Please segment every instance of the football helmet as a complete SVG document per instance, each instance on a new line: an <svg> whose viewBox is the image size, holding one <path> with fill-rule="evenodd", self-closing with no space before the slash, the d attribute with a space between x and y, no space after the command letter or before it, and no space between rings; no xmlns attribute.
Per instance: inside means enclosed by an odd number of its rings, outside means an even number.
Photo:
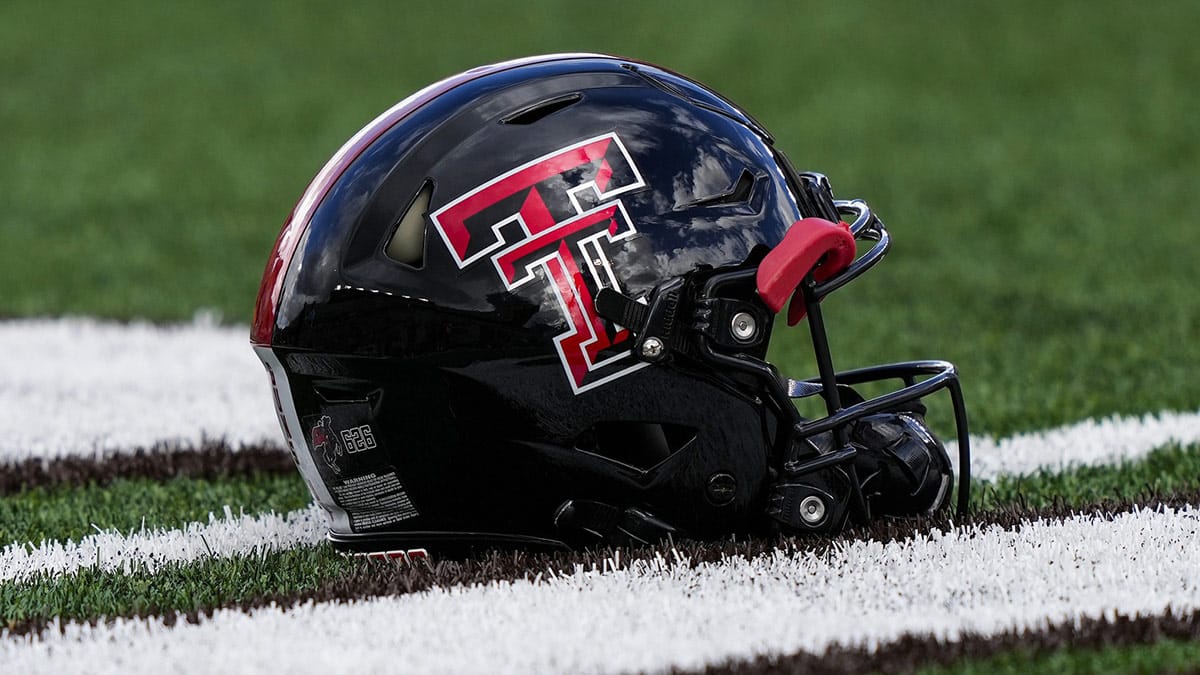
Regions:
<svg viewBox="0 0 1200 675"><path fill-rule="evenodd" d="M269 373L284 437L312 494L331 517L330 539L344 550L367 552L494 546L558 547L651 542L670 535L700 538L771 532L831 532L875 517L933 514L951 501L953 469L945 448L926 424L922 397L947 389L957 425L959 511L969 503L969 455L966 414L955 368L944 361L922 361L835 372L819 301L879 262L889 248L889 233L865 202L836 200L824 175L796 171L756 120L713 90L659 66L596 54L557 54L480 67L435 83L398 103L352 137L314 178L282 228L262 279L250 339ZM773 319L787 305L790 325L807 318L818 371L811 379L787 379L766 359ZM821 416L801 417L793 398L823 398ZM894 381L887 394L865 399L854 387L878 381Z"/></svg>

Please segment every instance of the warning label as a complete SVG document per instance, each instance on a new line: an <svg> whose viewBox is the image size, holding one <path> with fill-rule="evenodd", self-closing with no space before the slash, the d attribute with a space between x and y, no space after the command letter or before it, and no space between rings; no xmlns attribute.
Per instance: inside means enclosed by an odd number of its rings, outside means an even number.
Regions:
<svg viewBox="0 0 1200 675"><path fill-rule="evenodd" d="M400 522L419 515L395 473L391 472L381 475L371 473L344 481L341 485L330 486L337 501L350 515L352 529L356 531L371 529Z"/></svg>

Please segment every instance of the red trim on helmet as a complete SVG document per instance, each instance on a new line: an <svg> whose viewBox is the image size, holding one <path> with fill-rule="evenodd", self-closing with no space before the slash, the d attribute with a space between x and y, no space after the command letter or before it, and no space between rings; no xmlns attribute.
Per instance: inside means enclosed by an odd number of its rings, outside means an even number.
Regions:
<svg viewBox="0 0 1200 675"><path fill-rule="evenodd" d="M314 212L347 168L376 140L392 127L430 101L460 85L499 72L527 65L582 58L611 58L601 54L581 53L564 53L517 59L475 68L434 83L405 98L364 127L340 148L313 179L284 224L268 260L257 298L251 332L252 344L269 345L272 339L276 314L287 269Z"/></svg>
<svg viewBox="0 0 1200 675"><path fill-rule="evenodd" d="M815 281L823 281L844 270L855 259L856 245L849 226L844 222L836 223L815 217L802 219L789 228L782 241L765 256L758 268L756 282L759 295L773 312L779 312L788 298L792 296L788 314L788 325L794 325L804 318L806 310L802 297L796 290L807 274L812 271Z"/></svg>

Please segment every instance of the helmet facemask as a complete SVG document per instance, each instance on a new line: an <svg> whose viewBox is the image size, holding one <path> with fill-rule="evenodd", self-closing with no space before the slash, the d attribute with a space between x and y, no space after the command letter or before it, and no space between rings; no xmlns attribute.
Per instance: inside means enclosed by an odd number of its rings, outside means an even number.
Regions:
<svg viewBox="0 0 1200 675"><path fill-rule="evenodd" d="M828 180L821 174L790 172L799 205L813 215L796 222L782 241L768 252L760 251L736 269L703 270L659 284L644 305L607 288L595 300L599 314L630 329L633 354L643 361L670 367L675 360L702 363L727 378L731 385L759 398L779 420L771 467L779 473L771 487L766 512L784 531L839 531L850 521L867 524L873 517L930 515L947 505L953 483L952 468L944 447L925 424L923 398L944 389L950 393L957 431L959 470L957 510L964 513L969 503L969 441L965 406L954 365L941 361L914 361L836 373L824 325L821 300L877 264L891 247L888 231L863 200L835 201ZM789 296L788 323L793 326L807 316L819 375L806 381L786 378L764 358L772 313L780 311ZM827 415L816 420L802 417L792 401L813 396L823 399ZM866 401L853 386L897 379L903 387ZM856 241L873 242L867 252L855 258ZM839 219L851 215L850 225Z"/></svg>

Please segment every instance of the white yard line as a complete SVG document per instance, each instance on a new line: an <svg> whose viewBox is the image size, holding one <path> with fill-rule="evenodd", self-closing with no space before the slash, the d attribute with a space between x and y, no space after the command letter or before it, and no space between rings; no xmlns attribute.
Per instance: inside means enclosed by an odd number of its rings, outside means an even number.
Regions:
<svg viewBox="0 0 1200 675"><path fill-rule="evenodd" d="M89 535L78 541L58 542L42 542L38 545L13 543L0 550L0 581L22 580L39 573L64 574L86 567L99 567L107 571L120 570L128 573L143 566L152 571L167 562L188 562L211 557L226 557L258 551L275 551L322 542L328 529L327 517L317 506L287 514L235 515L227 508L222 518L211 515L208 523L191 523L180 529L160 529L124 534L113 531Z"/></svg>
<svg viewBox="0 0 1200 675"><path fill-rule="evenodd" d="M1200 520L1195 509L1178 512L1135 512L1107 521L1086 517L1030 524L1017 530L955 531L891 543L855 542L823 555L784 554L701 565L693 570L666 560L639 562L606 573L586 572L541 580L444 589L346 604L310 604L290 610L222 611L196 625L127 619L96 628L71 624L40 639L0 640L0 660L10 671L35 673L120 672L601 672L696 668L726 659L822 650L831 644L878 645L908 633L931 633L951 640L966 631L986 634L1120 612L1150 614L1200 608Z"/></svg>
<svg viewBox="0 0 1200 675"><path fill-rule="evenodd" d="M153 446L161 442L197 448L204 439L225 439L231 446L281 441L266 373L249 346L249 330L244 327L224 328L203 320L165 327L142 323L123 324L82 318L0 321L0 410L4 410L5 433L0 436L0 464L32 457L95 456Z"/></svg>
<svg viewBox="0 0 1200 675"><path fill-rule="evenodd" d="M1140 416L1114 416L1098 420L1088 420L1048 430L1020 434L999 440L988 436L972 436L972 473L975 478L992 479L1004 474L1019 475L1034 473L1042 469L1058 472L1074 466L1094 466L1139 460L1154 450L1173 443L1188 444L1200 442L1200 412L1165 412ZM950 444L948 449L957 464L957 444Z"/></svg>
<svg viewBox="0 0 1200 675"><path fill-rule="evenodd" d="M249 346L247 327L220 327L204 320L169 326L70 318L0 322L0 407L12 422L0 438L0 465L29 457L100 456L168 443L195 448L204 440L222 438L234 446L252 443L281 443L267 378ZM1057 471L1072 465L1097 465L1137 459L1169 442L1200 443L1200 414L1194 410L1092 420L998 440L988 437L973 437L974 475L989 479L1001 474L1024 474L1046 468Z"/></svg>
<svg viewBox="0 0 1200 675"><path fill-rule="evenodd" d="M222 437L233 444L275 441L279 435L266 376L249 347L246 328L222 328L205 321L167 327L76 319L0 321L0 343L8 358L0 361L0 407L18 421L0 440L0 464L30 456L47 458L64 455L102 456L168 441L195 446L204 438ZM278 548L318 541L325 528L324 516L312 508L283 516L244 517L190 525L183 529L121 535L115 532L93 535L77 542L49 542L36 546L12 544L0 551L0 580L17 578L38 568L61 573L99 564L106 569L128 569L142 562L152 566L160 560L192 560L207 554L206 541L218 555L244 554L265 541ZM987 437L974 439L974 476L985 478L1079 465L1135 460L1170 442L1200 442L1200 413L1168 413L1090 421L996 441Z"/></svg>
<svg viewBox="0 0 1200 675"><path fill-rule="evenodd" d="M284 515L269 514L232 516L227 507L224 519L211 516L208 523L192 523L181 529L161 529L127 534L111 531L90 535L78 541L52 541L35 544L12 543L0 550L0 581L23 578L40 570L55 573L68 573L86 567L128 571L144 564L152 569L164 561L192 561L213 554L224 557L248 553L264 546L272 551L317 543L323 539L328 527L327 517L319 508L313 506ZM995 477L999 473L1015 473L1019 467L1028 472L1040 460L1046 468L1061 468L1069 463L1081 463L1079 459L1068 460L1064 457L1078 457L1069 440L1090 435L1093 439L1091 447L1107 447L1111 455L1092 455L1095 464L1137 459L1154 448L1139 442L1144 439L1159 440L1163 444L1179 438L1186 426L1185 415L1165 414L1127 421L1129 425L1140 424L1140 433L1129 432L1122 437L1113 430L1124 428L1119 421L1089 422L1051 431L1024 435L997 443L986 439L981 443L984 457L976 467L975 476Z"/></svg>

